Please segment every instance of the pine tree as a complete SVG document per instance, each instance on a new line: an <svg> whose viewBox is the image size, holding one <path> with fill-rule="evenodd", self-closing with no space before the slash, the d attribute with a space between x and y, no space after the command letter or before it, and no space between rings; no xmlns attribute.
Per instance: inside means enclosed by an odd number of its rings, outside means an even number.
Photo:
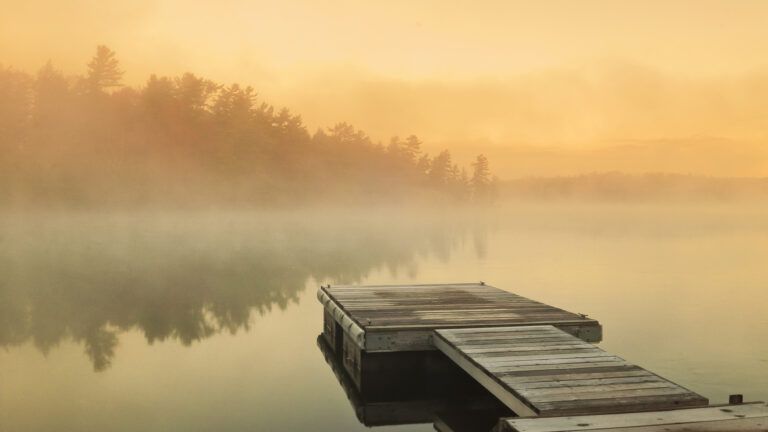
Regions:
<svg viewBox="0 0 768 432"><path fill-rule="evenodd" d="M398 135L391 138L389 143L386 148L387 153L393 158L397 160L401 157L402 149L402 144Z"/></svg>
<svg viewBox="0 0 768 432"><path fill-rule="evenodd" d="M421 153L421 142L418 137L414 135L410 135L405 141L402 146L404 155L410 164L416 163L418 157Z"/></svg>
<svg viewBox="0 0 768 432"><path fill-rule="evenodd" d="M53 120L62 118L62 113L66 111L66 105L69 100L69 85L67 80L61 72L54 67L49 60L39 71L35 80L34 97L35 103L33 117L36 126L49 125Z"/></svg>
<svg viewBox="0 0 768 432"><path fill-rule="evenodd" d="M191 73L186 73L182 76L175 79L175 83L177 95L182 107L189 113L199 113L209 108L212 98L221 87L213 82L196 76Z"/></svg>
<svg viewBox="0 0 768 432"><path fill-rule="evenodd" d="M448 150L444 150L432 159L429 175L432 184L439 187L443 187L448 183L452 166L451 156Z"/></svg>
<svg viewBox="0 0 768 432"><path fill-rule="evenodd" d="M491 176L490 172L488 159L482 154L477 156L476 160L472 163L473 173L471 180L471 184L475 200L482 201L487 201L490 197Z"/></svg>
<svg viewBox="0 0 768 432"><path fill-rule="evenodd" d="M32 80L27 74L8 68L4 68L0 64L0 145L6 142L14 142L20 139L27 128L31 117L32 101Z"/></svg>
<svg viewBox="0 0 768 432"><path fill-rule="evenodd" d="M418 160L416 164L416 169L419 174L427 176L431 168L431 162L430 158L428 154L422 154Z"/></svg>
<svg viewBox="0 0 768 432"><path fill-rule="evenodd" d="M470 179L466 169L462 167L461 169L458 181L458 187L460 190L460 198L465 201L469 196L471 192L471 188Z"/></svg>
<svg viewBox="0 0 768 432"><path fill-rule="evenodd" d="M103 45L99 45L94 56L87 65L88 69L86 79L87 88L90 92L95 93L103 92L108 89L122 86L121 81L124 72L119 68L119 64L114 51Z"/></svg>

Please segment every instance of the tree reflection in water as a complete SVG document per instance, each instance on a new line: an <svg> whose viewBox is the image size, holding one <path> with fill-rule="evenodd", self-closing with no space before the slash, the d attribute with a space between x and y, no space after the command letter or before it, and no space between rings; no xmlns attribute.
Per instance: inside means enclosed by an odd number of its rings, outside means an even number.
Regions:
<svg viewBox="0 0 768 432"><path fill-rule="evenodd" d="M189 214L180 213L110 214L2 215L0 229L0 346L11 347L30 341L45 354L63 341L82 343L97 372L109 368L122 332L139 329L150 343L172 339L188 345L224 331L232 333L248 329L254 313L261 316L276 307L283 309L296 300L309 280L348 283L361 281L372 269L383 268L415 274L416 256L430 254L444 260L465 234L464 224L422 214L409 217L389 213L365 214L357 212L290 212L269 214L244 212Z"/></svg>

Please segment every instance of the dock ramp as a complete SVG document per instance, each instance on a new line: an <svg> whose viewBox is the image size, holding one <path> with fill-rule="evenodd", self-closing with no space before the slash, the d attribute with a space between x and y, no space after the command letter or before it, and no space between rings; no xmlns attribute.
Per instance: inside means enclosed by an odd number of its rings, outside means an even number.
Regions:
<svg viewBox="0 0 768 432"><path fill-rule="evenodd" d="M434 330L433 344L519 416L560 416L586 414L635 412L674 409L709 404L706 398L550 325L444 329Z"/></svg>

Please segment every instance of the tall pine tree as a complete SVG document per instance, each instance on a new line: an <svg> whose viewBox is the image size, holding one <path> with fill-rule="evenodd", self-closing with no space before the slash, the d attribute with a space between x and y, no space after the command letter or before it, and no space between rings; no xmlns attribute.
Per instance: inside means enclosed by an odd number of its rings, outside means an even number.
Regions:
<svg viewBox="0 0 768 432"><path fill-rule="evenodd" d="M122 87L121 81L124 72L120 69L119 64L114 51L103 45L99 45L94 56L87 65L88 70L85 80L88 91L92 93L100 93L111 88Z"/></svg>

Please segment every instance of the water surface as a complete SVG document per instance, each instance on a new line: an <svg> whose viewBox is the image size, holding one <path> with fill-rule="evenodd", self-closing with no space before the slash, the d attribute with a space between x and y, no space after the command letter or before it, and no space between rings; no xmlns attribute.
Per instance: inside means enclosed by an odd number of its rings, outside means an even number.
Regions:
<svg viewBox="0 0 768 432"><path fill-rule="evenodd" d="M323 313L314 291L320 283L423 283L483 280L496 286L576 312L587 313L603 322L605 338L600 346L721 403L732 393L744 393L747 400L768 400L768 211L752 206L718 204L683 205L517 205L460 216L453 212L311 211L285 213L219 212L4 214L0 238L0 431L187 431L364 430L317 345ZM431 424L384 427L380 430L431 431Z"/></svg>

